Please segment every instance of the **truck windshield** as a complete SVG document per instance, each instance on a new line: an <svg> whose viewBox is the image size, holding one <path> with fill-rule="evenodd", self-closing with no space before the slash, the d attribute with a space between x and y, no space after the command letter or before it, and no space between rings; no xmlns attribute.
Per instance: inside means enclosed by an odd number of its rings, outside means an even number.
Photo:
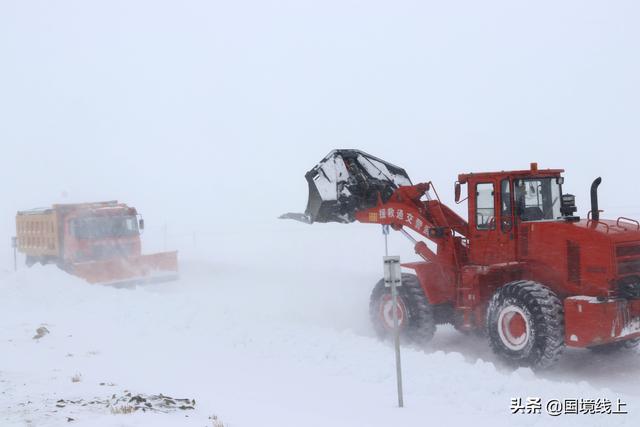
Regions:
<svg viewBox="0 0 640 427"><path fill-rule="evenodd" d="M74 236L80 239L87 239L108 238L130 236L138 234L138 224L135 216L97 216L95 217L87 217L73 219L71 225L71 229Z"/></svg>
<svg viewBox="0 0 640 427"><path fill-rule="evenodd" d="M561 218L561 187L556 178L519 179L514 181L515 197L518 215L522 221L530 221L553 220Z"/></svg>

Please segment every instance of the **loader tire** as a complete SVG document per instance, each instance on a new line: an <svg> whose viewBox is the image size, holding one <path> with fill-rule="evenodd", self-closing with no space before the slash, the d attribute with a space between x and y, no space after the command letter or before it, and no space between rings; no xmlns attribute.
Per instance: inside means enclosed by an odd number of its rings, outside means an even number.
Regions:
<svg viewBox="0 0 640 427"><path fill-rule="evenodd" d="M551 366L558 360L564 349L564 316L562 303L553 291L538 282L524 280L509 283L496 290L488 306L486 325L489 341L493 351L511 365L543 369Z"/></svg>
<svg viewBox="0 0 640 427"><path fill-rule="evenodd" d="M596 346L589 347L587 348L595 353L604 354L609 354L621 351L636 349L640 344L640 338L635 338L637 339L632 339L610 343Z"/></svg>
<svg viewBox="0 0 640 427"><path fill-rule="evenodd" d="M416 275L403 273L402 278L402 286L397 288L398 294L398 316L401 342L415 344L419 346L424 346L432 339L436 329L433 307L429 302ZM393 339L393 320L391 296L391 288L386 288L382 278L375 286L371 294L369 309L371 321L378 336L382 339Z"/></svg>

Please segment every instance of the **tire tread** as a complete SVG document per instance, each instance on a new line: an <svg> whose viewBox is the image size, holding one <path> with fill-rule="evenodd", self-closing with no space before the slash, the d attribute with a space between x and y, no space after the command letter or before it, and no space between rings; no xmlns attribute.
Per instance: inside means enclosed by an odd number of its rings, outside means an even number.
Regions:
<svg viewBox="0 0 640 427"><path fill-rule="evenodd" d="M523 366L529 366L535 369L542 369L550 367L558 361L565 348L564 341L564 314L562 302L552 290L537 282L529 280L519 280L506 284L497 290L491 300L487 314L487 328L490 332L489 336L491 347L495 353L506 358L510 361ZM491 323L497 314L490 312L508 297L521 302L531 314L531 320L535 328L534 343L530 354L520 357L506 352L500 340L496 327L492 327Z"/></svg>
<svg viewBox="0 0 640 427"><path fill-rule="evenodd" d="M427 298L417 277L412 274L402 273L402 285L398 289L398 295L402 298L408 313L408 321L407 326L401 330L401 338L414 344L422 346L427 344L433 337L436 329L436 325L432 307ZM379 316L379 300L385 294L391 291L384 286L384 281L382 278L376 285L371 294L369 309L371 320L379 337L384 339L389 337L389 332L381 323Z"/></svg>

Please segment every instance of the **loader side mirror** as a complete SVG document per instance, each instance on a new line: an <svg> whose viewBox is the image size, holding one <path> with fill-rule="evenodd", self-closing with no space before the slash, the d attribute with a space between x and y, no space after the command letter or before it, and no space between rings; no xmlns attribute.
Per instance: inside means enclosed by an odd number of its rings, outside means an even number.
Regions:
<svg viewBox="0 0 640 427"><path fill-rule="evenodd" d="M469 196L468 195L464 198L461 199L461 183L457 181L455 183L454 194L455 192L455 200L456 204L458 204L468 199Z"/></svg>
<svg viewBox="0 0 640 427"><path fill-rule="evenodd" d="M139 220L139 228L140 230L144 230L145 225L144 220L145 219L141 218Z"/></svg>

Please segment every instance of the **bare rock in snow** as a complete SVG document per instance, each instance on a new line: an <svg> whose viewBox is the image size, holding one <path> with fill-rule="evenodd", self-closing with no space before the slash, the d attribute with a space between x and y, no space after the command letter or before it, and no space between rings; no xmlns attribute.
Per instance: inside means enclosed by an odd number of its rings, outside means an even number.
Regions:
<svg viewBox="0 0 640 427"><path fill-rule="evenodd" d="M37 328L36 333L37 334L33 336L32 339L40 339L46 335L50 333L50 331L44 326L40 326L42 327Z"/></svg>
<svg viewBox="0 0 640 427"><path fill-rule="evenodd" d="M94 406L102 408L108 408L112 414L129 414L137 411L146 412L158 412L165 413L182 410L180 411L194 410L196 403L195 399L170 397L163 394L154 395L134 394L125 390L123 394L114 394L109 398L97 398L87 401L82 399L76 400L70 400L60 399L56 401L56 408L64 408L72 406Z"/></svg>

